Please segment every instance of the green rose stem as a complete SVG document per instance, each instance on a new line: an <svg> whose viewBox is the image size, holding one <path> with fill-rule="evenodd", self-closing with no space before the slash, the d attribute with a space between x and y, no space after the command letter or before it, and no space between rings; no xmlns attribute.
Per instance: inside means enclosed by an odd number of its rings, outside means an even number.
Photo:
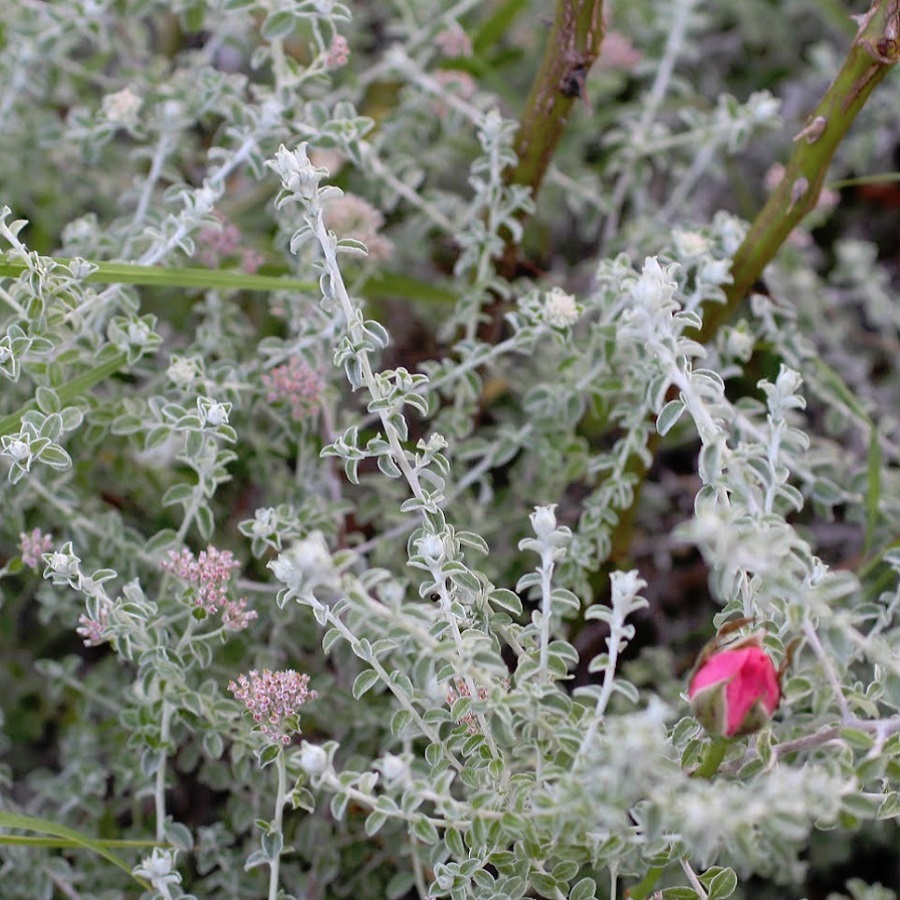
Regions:
<svg viewBox="0 0 900 900"><path fill-rule="evenodd" d="M700 765L691 773L691 777L710 779L714 777L722 763L732 740L724 737L712 736L710 741L705 750ZM666 866L657 866L649 869L644 877L640 882L629 889L627 896L632 900L647 900L665 870Z"/></svg>
<svg viewBox="0 0 900 900"><path fill-rule="evenodd" d="M714 777L724 759L732 739L718 736L713 736L705 750L699 766L691 773L692 777L710 779Z"/></svg>
<svg viewBox="0 0 900 900"><path fill-rule="evenodd" d="M533 195L537 194L550 161L564 131L568 116L576 99L585 98L585 81L589 70L599 54L603 35L602 0L558 0L553 23L540 69L535 79L521 119L515 147L518 163L511 176L511 182L531 186Z"/></svg>
<svg viewBox="0 0 900 900"><path fill-rule="evenodd" d="M851 124L876 86L900 59L900 0L876 0L867 13L858 18L860 27L842 68L809 119L809 124L794 137L794 149L782 180L754 221L749 232L733 257L732 272L733 283L726 289L727 303L710 304L705 307L700 339L707 342L733 313L797 224L815 207L832 157Z"/></svg>
<svg viewBox="0 0 900 900"><path fill-rule="evenodd" d="M585 84L588 73L599 54L603 37L603 0L558 0L543 59L522 114L514 148L519 162L509 175L510 183L531 186L533 198L538 194L546 171L565 130L568 118L576 99L586 99ZM510 241L498 266L501 274L508 275L514 268L516 245Z"/></svg>
<svg viewBox="0 0 900 900"><path fill-rule="evenodd" d="M841 70L810 117L809 124L794 138L794 149L781 183L755 218L745 239L733 256L731 285L726 288L726 304L704 304L700 340L707 343L732 315L797 224L815 206L834 152L873 90L900 58L900 0L875 0L868 12L858 18L860 26ZM648 469L640 459L633 457L629 467L638 477L631 508L622 511L612 536L613 560L627 554L641 487ZM654 456L659 437L654 433L648 448Z"/></svg>

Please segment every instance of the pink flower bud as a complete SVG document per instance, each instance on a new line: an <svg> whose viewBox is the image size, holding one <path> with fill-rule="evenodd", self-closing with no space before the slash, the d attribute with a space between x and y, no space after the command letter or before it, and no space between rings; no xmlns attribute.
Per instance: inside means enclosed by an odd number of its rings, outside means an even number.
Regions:
<svg viewBox="0 0 900 900"><path fill-rule="evenodd" d="M713 650L698 666L691 679L688 691L694 715L709 734L733 737L754 733L764 726L778 707L781 698L780 677L776 667L761 645L761 638L756 634L725 649Z"/></svg>

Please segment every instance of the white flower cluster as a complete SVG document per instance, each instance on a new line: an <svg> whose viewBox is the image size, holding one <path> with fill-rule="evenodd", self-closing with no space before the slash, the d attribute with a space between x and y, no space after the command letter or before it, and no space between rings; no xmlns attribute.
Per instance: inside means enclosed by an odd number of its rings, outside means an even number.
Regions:
<svg viewBox="0 0 900 900"><path fill-rule="evenodd" d="M574 324L581 315L582 309L577 303L574 296L567 293L558 287L554 287L545 295L544 304L544 319L551 327L566 328Z"/></svg>

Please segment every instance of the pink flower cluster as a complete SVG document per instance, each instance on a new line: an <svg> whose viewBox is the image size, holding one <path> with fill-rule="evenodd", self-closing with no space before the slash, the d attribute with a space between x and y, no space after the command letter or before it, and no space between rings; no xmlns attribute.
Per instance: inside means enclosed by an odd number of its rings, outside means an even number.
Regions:
<svg viewBox="0 0 900 900"><path fill-rule="evenodd" d="M246 629L251 621L256 619L258 615L256 611L246 609L248 602L246 598L242 598L236 601L226 601L222 613L222 623L225 629L229 631L240 631Z"/></svg>
<svg viewBox="0 0 900 900"><path fill-rule="evenodd" d="M268 392L267 399L269 403L284 402L289 403L292 418L297 422L316 414L320 406L325 385L323 377L298 356L290 359L287 364L276 367L261 377Z"/></svg>
<svg viewBox="0 0 900 900"><path fill-rule="evenodd" d="M227 595L229 583L233 574L240 566L230 551L221 551L211 545L196 557L185 547L180 552L170 551L168 558L161 563L162 569L173 574L194 588L196 605L202 608L210 615L214 615L221 606L223 624L228 630L237 631L246 628L253 619L257 618L257 612L246 610L247 600L231 601Z"/></svg>
<svg viewBox="0 0 900 900"><path fill-rule="evenodd" d="M240 675L238 679L229 683L228 688L246 707L259 727L259 731L274 741L278 741L287 746L291 741L291 733L299 733L294 719L303 703L318 696L316 691L309 689L309 676L291 669L274 672L265 668L261 673L252 669L248 675Z"/></svg>
<svg viewBox="0 0 900 900"><path fill-rule="evenodd" d="M101 609L98 619L93 619L85 614L79 615L79 627L76 628L76 633L82 638L84 646L89 647L98 646L104 642L103 632L105 629L107 621L107 615L105 609Z"/></svg>
<svg viewBox="0 0 900 900"><path fill-rule="evenodd" d="M34 528L29 534L19 533L21 557L24 564L33 570L37 570L41 564L41 555L53 548L53 540L51 536L43 534L40 528Z"/></svg>
<svg viewBox="0 0 900 900"><path fill-rule="evenodd" d="M471 693L467 684L462 678L454 678L454 687L448 687L446 695L446 701L450 707L461 697L470 697ZM459 719L459 723L467 726L468 733L472 735L477 734L479 730L475 714L468 712ZM478 696L481 701L487 698L487 691L483 688L478 688Z"/></svg>
<svg viewBox="0 0 900 900"><path fill-rule="evenodd" d="M335 232L339 238L348 238L360 241L366 245L369 259L376 261L385 261L392 255L394 247L393 242L381 234L380 229L386 224L382 213L363 198L351 193L347 193L330 202L325 211L324 218L327 228Z"/></svg>
<svg viewBox="0 0 900 900"><path fill-rule="evenodd" d="M433 73L435 81L440 85L443 93L453 94L465 101L470 100L477 90L477 82L469 73L462 70L438 69ZM448 116L450 107L445 100L438 97L432 100L431 105L432 111L442 120Z"/></svg>
<svg viewBox="0 0 900 900"><path fill-rule="evenodd" d="M435 36L434 41L444 56L453 57L468 57L472 55L473 49L472 41L460 25L454 21Z"/></svg>
<svg viewBox="0 0 900 900"><path fill-rule="evenodd" d="M218 268L227 257L240 257L240 268L249 274L254 274L264 260L263 256L255 250L242 248L242 234L238 227L218 211L213 214L222 227L203 228L197 235L197 242L201 248L198 255L201 262L211 268Z"/></svg>
<svg viewBox="0 0 900 900"><path fill-rule="evenodd" d="M333 38L326 57L326 64L329 69L335 69L346 65L349 60L350 53L347 40L342 35L336 34Z"/></svg>

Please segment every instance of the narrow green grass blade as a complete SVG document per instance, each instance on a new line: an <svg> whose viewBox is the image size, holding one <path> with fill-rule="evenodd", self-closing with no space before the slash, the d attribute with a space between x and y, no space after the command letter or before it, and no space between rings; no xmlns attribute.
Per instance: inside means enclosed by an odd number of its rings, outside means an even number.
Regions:
<svg viewBox="0 0 900 900"><path fill-rule="evenodd" d="M75 830L46 819L7 812L0 811L0 827L19 829L45 835L51 835L71 841L73 845L81 846L98 854L125 872L145 889L150 889L150 885L144 880L132 874L131 866L104 846L104 842L87 837ZM8 836L0 834L0 843L5 843Z"/></svg>
<svg viewBox="0 0 900 900"><path fill-rule="evenodd" d="M253 275L234 270L187 268L169 268L110 262L91 262L99 268L84 280L94 283L186 288L260 291L287 290L309 292L319 292L318 282L271 275ZM454 303L457 297L450 291L411 277L389 272L383 272L368 279L362 292L368 296L396 296L411 300ZM26 269L25 264L17 260L11 260L0 255L0 277L19 277ZM56 262L65 265L72 261L64 258L55 258Z"/></svg>
<svg viewBox="0 0 900 900"><path fill-rule="evenodd" d="M81 846L81 843L71 839L56 837L44 837L24 835L1 834L0 843L7 845L43 847L65 849ZM94 841L99 846L107 848L138 849L151 849L160 845L154 840L106 839Z"/></svg>
<svg viewBox="0 0 900 900"><path fill-rule="evenodd" d="M900 181L900 172L885 172L887 173L874 174L844 179L828 183L827 187L833 190L841 189L846 187L876 185L892 183Z"/></svg>
<svg viewBox="0 0 900 900"><path fill-rule="evenodd" d="M310 291L319 289L316 282L276 276L248 274L237 270L194 268L170 268L111 262L91 262L99 268L84 279L88 282L98 283L209 289L266 291L281 290ZM27 268L23 262L0 257L0 277L18 277ZM61 258L54 260L63 265L68 264L71 260Z"/></svg>

